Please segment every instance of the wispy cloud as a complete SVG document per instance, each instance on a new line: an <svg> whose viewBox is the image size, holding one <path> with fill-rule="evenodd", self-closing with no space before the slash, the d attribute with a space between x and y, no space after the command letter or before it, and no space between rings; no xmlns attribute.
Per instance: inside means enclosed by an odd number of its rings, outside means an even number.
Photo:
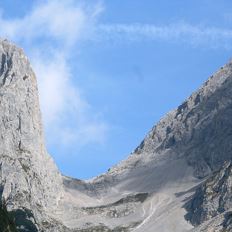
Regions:
<svg viewBox="0 0 232 232"><path fill-rule="evenodd" d="M71 68L69 61L72 57L73 50L76 49L76 44L87 36L90 28L94 25L98 16L102 10L102 4L98 3L94 4L87 4L81 1L70 0L64 1L50 0L48 1L42 1L34 6L28 14L21 18L11 19L6 19L0 16L0 33L2 37L6 37L11 39L17 43L22 44L26 47L30 57L38 79L39 90L43 119L45 125L48 143L58 145L70 145L74 143L76 147L85 145L91 143L101 143L105 140L108 128L108 125L98 117L94 116L99 114L99 112L93 112L90 105L85 99L77 85L73 84L76 77L77 79L79 74L75 75L71 72Z"/></svg>
<svg viewBox="0 0 232 232"><path fill-rule="evenodd" d="M175 23L167 25L142 24L109 24L99 25L95 28L97 37L96 38L97 40L122 41L140 41L149 40L151 41L156 40L160 40L168 42L182 43L186 43L192 46L205 46L206 49L219 48L232 49L232 29L223 28L211 27L200 25L192 25L187 23L181 22L183 23Z"/></svg>
<svg viewBox="0 0 232 232"><path fill-rule="evenodd" d="M40 1L43 3L38 3L34 5L32 9L28 14L21 18L11 19L7 20L2 17L0 18L1 28L1 36L5 36L22 41L22 40L28 42L32 41L32 44L37 39L45 39L49 40L54 39L54 43L61 42L66 44L64 45L72 45L77 42L80 37L84 37L88 30L95 21L95 20L103 9L101 4L99 3L92 5L85 4L81 1L68 0L66 1L51 0L49 1Z"/></svg>

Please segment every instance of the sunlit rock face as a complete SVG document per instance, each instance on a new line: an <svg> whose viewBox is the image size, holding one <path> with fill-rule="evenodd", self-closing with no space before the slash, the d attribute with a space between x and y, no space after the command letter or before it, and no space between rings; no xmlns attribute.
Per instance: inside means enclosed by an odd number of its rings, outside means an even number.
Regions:
<svg viewBox="0 0 232 232"><path fill-rule="evenodd" d="M51 158L47 153L45 148L42 128L38 97L38 93L36 79L28 60L23 51L6 40L1 40L0 43L0 176L1 196L6 203L8 211L17 210L25 210L32 211L37 219L41 217L40 212L49 211L56 207L63 193L62 187L61 176L58 171L56 166Z"/></svg>
<svg viewBox="0 0 232 232"><path fill-rule="evenodd" d="M25 56L23 51L7 41L0 39L0 194L2 198L0 212L5 221L0 226L0 230L4 231L3 225L10 224L11 228L15 228L19 231L35 231L88 232L99 231L118 232L122 231L149 232L160 231L164 232L211 231L229 232L232 227L231 179L232 135L232 63L228 63L217 72L198 90L176 109L167 114L148 134L143 141L128 158L112 168L108 172L90 180L85 181L61 175L45 148L40 114L36 79L28 60Z"/></svg>

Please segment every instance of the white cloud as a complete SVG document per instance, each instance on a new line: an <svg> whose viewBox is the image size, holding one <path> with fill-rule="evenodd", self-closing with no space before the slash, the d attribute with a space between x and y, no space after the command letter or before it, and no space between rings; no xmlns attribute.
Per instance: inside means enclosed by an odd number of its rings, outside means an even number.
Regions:
<svg viewBox="0 0 232 232"><path fill-rule="evenodd" d="M160 26L153 24L107 24L99 25L96 28L97 39L99 40L122 41L126 40L127 41L155 40L164 40L170 42L187 43L194 46L205 46L206 49L216 48L220 48L231 49L232 39L232 30L225 28L209 27L201 25L193 25L186 23L175 23L167 25Z"/></svg>
<svg viewBox="0 0 232 232"><path fill-rule="evenodd" d="M80 89L73 83L74 78L78 78L78 74L74 77L69 64L69 59L72 58L72 50L76 48L76 44L87 35L94 24L98 16L102 10L102 5L98 3L94 5L90 5L79 1L69 0L64 1L52 0L47 1L43 1L33 7L31 11L22 18L10 19L5 19L0 16L0 34L18 43L25 45L28 49L32 64L38 79L39 90L42 113L47 135L48 143L59 145L69 145L73 144L81 146L91 143L101 143L105 140L108 128L106 123L93 115L99 112L92 112L91 107L82 95Z"/></svg>
<svg viewBox="0 0 232 232"><path fill-rule="evenodd" d="M58 142L68 146L75 144L76 147L80 147L90 143L95 143L102 144L105 140L108 129L108 125L103 121L97 118L97 112L92 112L91 107L85 100L77 86L72 85L72 75L69 69L69 66L65 58L60 54L53 54L53 57L51 61L43 62L34 55L32 62L35 70L38 74L38 81L40 93L40 98L43 116L46 128L47 128L47 136L50 143Z"/></svg>
<svg viewBox="0 0 232 232"><path fill-rule="evenodd" d="M85 34L94 22L97 16L101 13L103 9L102 5L98 3L94 6L90 6L80 1L68 0L64 1L52 0L48 0L33 6L31 13L30 12L22 18L20 18L9 20L5 20L2 16L0 20L1 28L1 32L2 36L4 36L19 40L30 41L32 40L33 42L37 39L41 38L45 39L54 39L55 42L62 41L63 45L72 45L81 37Z"/></svg>

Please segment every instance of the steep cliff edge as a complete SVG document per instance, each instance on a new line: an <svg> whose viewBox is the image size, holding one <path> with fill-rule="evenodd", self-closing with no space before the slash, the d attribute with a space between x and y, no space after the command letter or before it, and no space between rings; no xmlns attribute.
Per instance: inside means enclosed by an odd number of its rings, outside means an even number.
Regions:
<svg viewBox="0 0 232 232"><path fill-rule="evenodd" d="M25 213L25 217L31 218L31 221L36 225L47 219L43 215L57 207L57 205L63 193L61 176L56 166L51 158L47 153L45 148L42 128L38 97L38 93L36 79L28 60L25 56L23 51L6 40L0 40L0 135L0 194L2 199L6 202L7 210L18 212L20 210ZM34 216L29 217L28 213Z"/></svg>

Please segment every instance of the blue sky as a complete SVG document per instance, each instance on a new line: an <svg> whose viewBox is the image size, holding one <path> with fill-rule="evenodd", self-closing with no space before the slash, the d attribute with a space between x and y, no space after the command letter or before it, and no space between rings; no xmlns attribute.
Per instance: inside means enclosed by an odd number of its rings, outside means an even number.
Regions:
<svg viewBox="0 0 232 232"><path fill-rule="evenodd" d="M0 2L0 35L13 41L23 48L29 57L38 78L41 106L48 150L53 157L64 174L80 178L89 178L105 172L110 167L128 156L136 147L156 122L169 111L179 105L213 73L230 59L232 54L232 2L228 0L194 0L190 1L178 0L169 1L143 0L129 0L121 1L111 0L103 1L91 0L87 1L69 0L32 1L26 0L5 0Z"/></svg>

